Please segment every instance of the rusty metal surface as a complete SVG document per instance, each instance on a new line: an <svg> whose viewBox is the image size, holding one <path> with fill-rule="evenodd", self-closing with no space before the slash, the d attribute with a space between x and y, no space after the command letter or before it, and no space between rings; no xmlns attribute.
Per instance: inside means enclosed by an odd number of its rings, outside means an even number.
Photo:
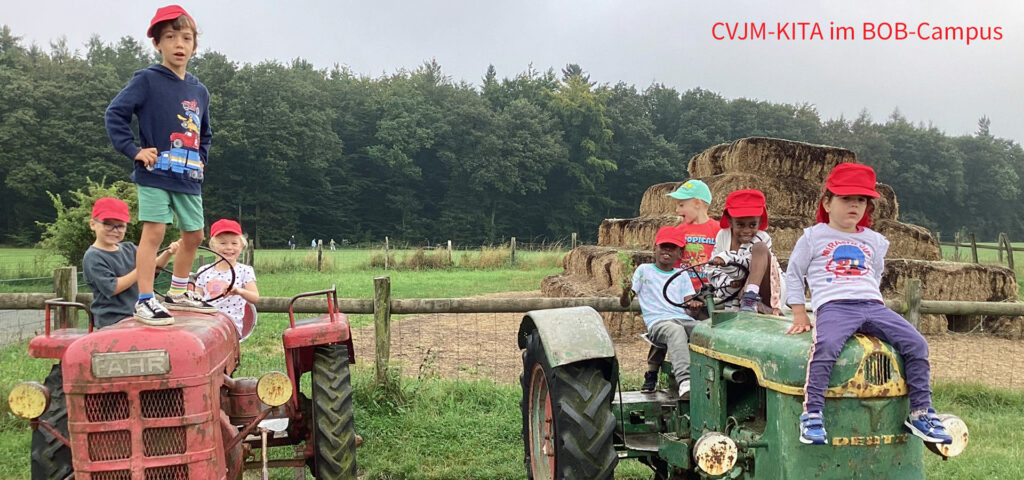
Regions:
<svg viewBox="0 0 1024 480"><path fill-rule="evenodd" d="M539 332L548 361L553 367L590 359L615 357L614 344L605 328L602 317L591 307L571 307L555 309L529 311L524 317L519 330L519 348L525 348L526 335L535 328Z"/></svg>
<svg viewBox="0 0 1024 480"><path fill-rule="evenodd" d="M83 474L123 470L141 478L148 474L186 475L190 478L213 478L221 476L228 468L224 445L220 395L225 376L237 367L239 356L237 333L231 320L220 314L215 315L175 312L175 324L163 327L149 327L130 319L81 337L67 345L63 358L64 385L68 404L68 422L72 452L93 452L95 456L76 454L73 459L75 470ZM131 372L141 374L112 378L99 378L94 375L94 353L107 360L120 357L104 355L126 353L128 358L139 351L165 351L169 360L170 371L159 373L160 369L143 369Z"/></svg>

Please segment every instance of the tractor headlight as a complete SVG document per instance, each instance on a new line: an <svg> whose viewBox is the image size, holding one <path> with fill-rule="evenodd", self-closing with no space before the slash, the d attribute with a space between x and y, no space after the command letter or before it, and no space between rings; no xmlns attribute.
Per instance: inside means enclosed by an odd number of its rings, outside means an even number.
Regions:
<svg viewBox="0 0 1024 480"><path fill-rule="evenodd" d="M965 423L959 417L949 414L940 414L938 417L948 433L952 436L953 442L950 444L940 444L925 442L928 447L943 457L955 457L962 453L968 443L969 437L968 429Z"/></svg>
<svg viewBox="0 0 1024 480"><path fill-rule="evenodd" d="M49 391L45 386L36 382L24 382L14 387L10 392L8 400L11 411L21 417L32 420L39 417L47 410L50 396Z"/></svg>
<svg viewBox="0 0 1024 480"><path fill-rule="evenodd" d="M256 392L259 399L264 403L275 408L285 403L290 399L292 392L292 385L288 376L280 372L270 372L263 375L258 379Z"/></svg>
<svg viewBox="0 0 1024 480"><path fill-rule="evenodd" d="M735 443L730 437L718 432L709 432L700 437L694 445L694 459L699 468L710 475L721 475L731 470L737 461L738 449Z"/></svg>

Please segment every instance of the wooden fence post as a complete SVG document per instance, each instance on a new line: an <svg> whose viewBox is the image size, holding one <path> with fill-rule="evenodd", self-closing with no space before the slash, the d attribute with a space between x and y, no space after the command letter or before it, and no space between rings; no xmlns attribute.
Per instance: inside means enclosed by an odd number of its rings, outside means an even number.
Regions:
<svg viewBox="0 0 1024 480"><path fill-rule="evenodd" d="M322 271L323 244L322 239L316 242L317 260L317 272Z"/></svg>
<svg viewBox="0 0 1024 480"><path fill-rule="evenodd" d="M960 261L959 253L960 239L960 232L958 231L954 233L954 261Z"/></svg>
<svg viewBox="0 0 1024 480"><path fill-rule="evenodd" d="M385 270L388 270L390 266L389 263L390 252L389 241L389 237L386 236L385 239L384 250L385 254L384 267Z"/></svg>
<svg viewBox="0 0 1024 480"><path fill-rule="evenodd" d="M971 246L972 260L975 264L979 263L977 249L976 238L974 232L970 232L969 237Z"/></svg>
<svg viewBox="0 0 1024 480"><path fill-rule="evenodd" d="M390 305L391 301L390 278L386 276L374 277L374 315L375 337L375 379L377 387L386 386L388 382L387 373L390 354Z"/></svg>
<svg viewBox="0 0 1024 480"><path fill-rule="evenodd" d="M1002 244L1004 233L1000 232L998 236L996 249L997 253L997 261L1002 264L1003 258L1003 249L1002 251L1003 243Z"/></svg>
<svg viewBox="0 0 1024 480"><path fill-rule="evenodd" d="M920 331L920 318L921 290L922 284L920 279L914 278L907 278L905 288L907 311L904 315L905 319L917 330Z"/></svg>
<svg viewBox="0 0 1024 480"><path fill-rule="evenodd" d="M577 246L577 234L578 233L574 232L571 235L571 250L576 248Z"/></svg>
<svg viewBox="0 0 1024 480"><path fill-rule="evenodd" d="M77 269L74 265L67 267L60 267L54 270L54 291L57 297L70 302L75 302L78 292ZM54 318L56 328L73 328L77 327L77 309L69 307L59 307L54 310L55 315Z"/></svg>
<svg viewBox="0 0 1024 480"><path fill-rule="evenodd" d="M452 241L448 239L447 244L447 249L448 263L449 265L453 265L453 252Z"/></svg>
<svg viewBox="0 0 1024 480"><path fill-rule="evenodd" d="M1008 265L1008 269L1015 270L1014 255L1014 251L1011 243L1008 237L1008 233L1000 233L1000 238L1005 246Z"/></svg>
<svg viewBox="0 0 1024 480"><path fill-rule="evenodd" d="M511 252L510 257L510 262L513 266L516 262L516 237L512 236L510 240L510 248Z"/></svg>

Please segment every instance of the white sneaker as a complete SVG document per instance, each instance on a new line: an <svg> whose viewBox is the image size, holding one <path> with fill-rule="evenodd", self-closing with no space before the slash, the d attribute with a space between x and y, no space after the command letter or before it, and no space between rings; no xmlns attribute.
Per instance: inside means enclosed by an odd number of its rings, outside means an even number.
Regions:
<svg viewBox="0 0 1024 480"><path fill-rule="evenodd" d="M134 313L134 318L144 324L154 326L162 326L174 324L174 319L169 312L154 296L145 301L136 303Z"/></svg>
<svg viewBox="0 0 1024 480"><path fill-rule="evenodd" d="M164 305L169 309L195 312L202 313L216 313L218 309L203 301L201 297L193 291L187 290L181 294L172 294L168 293L164 298Z"/></svg>
<svg viewBox="0 0 1024 480"><path fill-rule="evenodd" d="M690 384L690 380L686 380L679 383L679 394L680 400L689 400Z"/></svg>

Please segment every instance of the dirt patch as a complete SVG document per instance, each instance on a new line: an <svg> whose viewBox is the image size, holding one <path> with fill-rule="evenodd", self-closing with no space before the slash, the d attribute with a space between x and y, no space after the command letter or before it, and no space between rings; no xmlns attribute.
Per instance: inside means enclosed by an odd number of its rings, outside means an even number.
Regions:
<svg viewBox="0 0 1024 480"><path fill-rule="evenodd" d="M411 377L438 377L463 380L489 379L504 383L517 383L522 367L521 353L515 340L523 314L437 314L409 316L395 320L392 325L391 365L401 366L404 375ZM932 377L934 381L981 382L990 386L1019 389L1024 387L1024 343L981 334L947 334L927 337L931 351ZM625 375L639 377L645 369L648 344L638 338L633 325L624 324L613 315L606 323L615 345L620 367ZM373 326L366 326L353 332L357 359L361 362L372 363L374 356ZM484 295L492 298L539 297L541 292L529 291Z"/></svg>

